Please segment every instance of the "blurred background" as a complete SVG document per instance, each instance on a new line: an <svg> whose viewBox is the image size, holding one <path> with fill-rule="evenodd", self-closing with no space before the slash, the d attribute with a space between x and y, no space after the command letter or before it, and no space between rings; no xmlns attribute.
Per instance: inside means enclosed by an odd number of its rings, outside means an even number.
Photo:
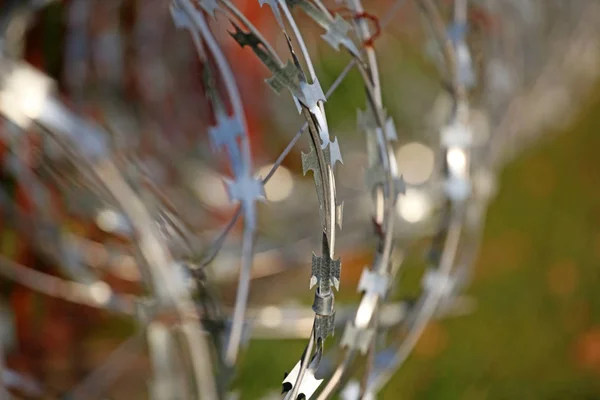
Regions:
<svg viewBox="0 0 600 400"><path fill-rule="evenodd" d="M430 323L407 361L380 396L385 399L600 399L600 117L600 56L599 11L592 1L472 1L469 17L469 39L477 83L470 95L472 121L479 145L476 156L492 196L471 283L458 310ZM142 165L158 198L165 198L183 219L200 257L235 212L221 181L229 172L225 161L211 151L206 133L212 116L203 95L202 68L188 35L172 26L166 0L71 0L44 5L15 25L15 13L2 21L11 50L57 81L61 99L80 113L106 127L116 156ZM78 183L78 167L50 152L34 127L18 131L11 122L2 121L2 172L1 255L33 269L58 277L91 271L119 293L144 294L127 230L118 214ZM396 122L398 167L409 187L397 204L397 242L408 247L396 299L418 295L428 245L440 222L442 165L440 159L439 131L448 116L451 100L442 87L438 50L415 3L407 0L376 40L385 105ZM44 295L4 278L0 282L0 326L5 366L4 381L29 378L49 399L61 395L101 364L136 328L130 319ZM302 176L300 152L309 149L303 137L266 186L267 203L261 204L250 300L264 326L281 324L283 307L310 307L310 254L320 246L318 207L311 176ZM337 195L345 201L344 224L337 251L344 262L338 306L357 304L356 287L363 267L372 261L371 201L364 189L365 141L356 124L356 107L364 108L364 92L358 72L353 71L325 105L331 130L338 138L345 162L337 170ZM241 49L228 35L229 23L220 16L211 26L233 68L245 102L255 169L263 177L303 122L289 96L276 96L263 82L269 75L249 49ZM278 392L283 373L294 365L305 346L310 328L298 313L297 325L282 338L258 328L245 345L234 381L242 399L254 399ZM242 224L238 223L207 271L228 307L235 301ZM324 45L314 21L298 16L322 84L327 89L351 58ZM148 398L148 358L133 351L128 370L110 388L106 398ZM270 12L253 1L237 1L238 6L283 55L287 47ZM363 4L375 16L383 16L396 2L383 0ZM18 9L20 2L3 1L3 10ZM453 1L438 1L445 16ZM327 346L334 348L342 329Z"/></svg>

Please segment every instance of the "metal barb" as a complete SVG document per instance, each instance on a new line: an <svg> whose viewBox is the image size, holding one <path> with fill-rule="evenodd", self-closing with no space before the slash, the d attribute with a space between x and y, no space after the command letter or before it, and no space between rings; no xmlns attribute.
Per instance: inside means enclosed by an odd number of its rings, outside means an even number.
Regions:
<svg viewBox="0 0 600 400"><path fill-rule="evenodd" d="M300 91L300 85L298 77L299 71L295 64L288 60L284 67L271 70L273 76L264 80L271 88L274 91L279 95L283 89L288 89L293 94Z"/></svg>
<svg viewBox="0 0 600 400"><path fill-rule="evenodd" d="M235 22L231 21L234 28L234 32L229 32L233 39L242 47L249 46L261 61L269 70L274 75L264 81L279 95L283 89L288 89L293 96L302 97L302 90L300 85L302 73L298 66L290 60L284 65L277 59L275 55L265 50L266 46L260 38L252 32L244 32Z"/></svg>
<svg viewBox="0 0 600 400"><path fill-rule="evenodd" d="M208 13L213 18L215 18L215 12L220 9L220 7L217 1L218 0L198 0L200 5L202 9Z"/></svg>
<svg viewBox="0 0 600 400"><path fill-rule="evenodd" d="M319 101L326 102L326 97L317 78L313 83L308 83L304 80L300 82L300 94L298 97L302 104L303 104L308 108L312 110L317 106ZM326 127L319 127L322 129L326 129Z"/></svg>
<svg viewBox="0 0 600 400"><path fill-rule="evenodd" d="M340 344L342 348L358 349L363 355L367 352L375 334L375 330L371 328L362 328L355 326L350 320L346 325Z"/></svg>
<svg viewBox="0 0 600 400"><path fill-rule="evenodd" d="M251 177L248 173L241 176L237 176L235 180L225 180L227 191L231 201L236 201L240 203L245 215L245 223L250 229L254 230L257 222L256 209L255 205L256 201L265 199L265 192L262 180Z"/></svg>
<svg viewBox="0 0 600 400"><path fill-rule="evenodd" d="M216 113L217 125L210 127L208 131L212 146L216 151L226 148L234 175L242 174L246 166L246 160L244 160L241 153L239 140L246 134L241 121L238 116L229 116L222 112Z"/></svg>
<svg viewBox="0 0 600 400"><path fill-rule="evenodd" d="M308 400L314 394L324 379L317 379L315 376L315 372L312 368L308 368L302 380L299 384L297 399L303 398ZM283 388L282 393L290 394L298 379L301 367L301 361L298 361L292 370L285 377L282 383Z"/></svg>
<svg viewBox="0 0 600 400"><path fill-rule="evenodd" d="M369 293L373 293L377 295L381 298L385 297L390 284L390 277L370 270L365 268L362 273L359 282L358 286L358 290L364 292Z"/></svg>
<svg viewBox="0 0 600 400"><path fill-rule="evenodd" d="M360 52L348 35L352 28L351 24L338 14L332 16L327 14L307 0L287 0L287 3L292 7L298 6L311 18L326 31L321 37L334 49L339 51L339 45L345 47L354 57L360 57Z"/></svg>
<svg viewBox="0 0 600 400"><path fill-rule="evenodd" d="M387 171L381 164L377 164L370 167L367 167L365 171L365 180L367 187L372 191L376 186L385 184L387 181ZM394 182L395 198L396 198L401 194L405 194L406 186L404 180L402 176L393 178Z"/></svg>
<svg viewBox="0 0 600 400"><path fill-rule="evenodd" d="M341 269L341 264L340 259L334 260L331 259L327 253L322 256L316 256L313 252L312 259L312 272L309 289L312 289L317 283L319 286L319 293L328 293L330 290L331 285L337 290L339 290L339 284Z"/></svg>

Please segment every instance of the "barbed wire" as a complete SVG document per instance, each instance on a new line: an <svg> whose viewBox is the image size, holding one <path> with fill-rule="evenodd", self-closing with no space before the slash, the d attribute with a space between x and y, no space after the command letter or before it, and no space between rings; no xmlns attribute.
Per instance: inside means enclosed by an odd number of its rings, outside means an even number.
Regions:
<svg viewBox="0 0 600 400"><path fill-rule="evenodd" d="M363 8L360 0L347 0L342 8L330 9L319 0L259 0L260 5L268 4L290 53L285 63L256 26L229 0L171 0L170 19L189 33L202 68L202 85L210 111L209 138L214 154L224 153L233 178L226 182L230 202L239 206L220 233L205 244L168 196L155 181L144 160L112 145L119 139L80 114L84 114L84 87L89 83L84 64L99 44L87 39L86 26L94 11L92 1L74 0L70 3L64 80L75 103L71 109L58 99L51 78L19 61L23 39L6 27L18 17L22 22L49 2L12 2L2 10L3 54L0 60L0 111L12 122L9 172L26 185L38 219L29 217L2 192L2 205L14 211L15 225L33 233L34 242L50 239L45 252L60 268L67 279L39 272L0 255L0 275L40 293L80 304L125 314L137 321L138 332L109 356L108 360L69 392L71 399L96 397L124 371L126 360L136 352L141 338L145 335L154 370L151 392L155 398L188 397L211 399L227 397L240 346L256 322L256 310L247 309L258 223L257 202L265 199L264 187L306 131L310 152L301 154L303 174L312 171L319 206L321 255L312 254L311 290L316 285L310 336L302 356L283 381L283 399L311 398L326 381L317 398L325 399L341 388L344 398L373 398L405 361L429 321L445 306L457 300L458 293L468 280L479 242L486 205L493 192L493 179L500 153L506 151L510 134L496 136L484 144L495 155L482 161L476 151L469 101L477 76L467 38L468 0L454 0L453 23L446 24L435 0L417 0L443 57L443 89L450 92L453 104L449 118L439 135L443 162L442 219L432 241L429 269L422 280L423 290L417 302L403 302L403 315L383 325L380 316L387 304L388 291L397 284L403 261L396 255L395 224L396 204L406 185L398 170L393 145L399 136L383 105L382 86L374 44L405 2L396 0L380 19ZM335 306L334 291L340 288L341 260L336 258L336 236L342 225L343 202L338 201L334 167L343 160L337 138L331 139L324 103L355 67L365 88L367 108L358 112L358 128L365 133L368 162L364 180L373 202L372 215L376 254L369 268L364 269L357 287L362 296L357 307L343 312ZM50 159L47 174L64 190L78 185L114 209L123 234L138 251L130 252L124 247L114 250L120 257L127 255L133 258L143 283L150 288L151 296L141 297L114 292L84 260L85 248L108 246L75 234L59 234L57 217L46 209L50 194L28 162L26 139L31 128L41 129L45 152L50 144L58 145L60 154L79 170L76 178L63 176ZM230 36L242 47L248 47L273 75L265 81L278 94L287 89L304 121L264 178L255 176L245 112L233 73L217 38L211 19L224 17L231 23ZM292 13L299 9L326 32L320 37L335 50L344 49L352 58L325 94L322 89L301 30ZM224 307L204 270L216 258L240 216L243 220L238 286L233 310ZM339 345L345 355L326 378L324 340L340 325L346 326ZM350 377L354 360L359 353L367 358L360 384ZM111 86L124 67L120 64L99 79ZM405 326L406 335L389 338L389 327ZM20 385L8 383L2 364L1 390ZM541 91L549 78L542 76L531 92ZM168 312L177 314L176 323L160 320ZM515 130L505 118L497 131ZM191 389L189 375L180 369L189 362L193 384ZM187 350L177 349L177 337L183 337ZM21 385L32 393L41 390L38 385ZM121 2L104 11L109 15L122 7ZM279 326L269 326L273 335L286 330ZM411 243L401 244L398 251L403 254ZM294 310L281 309L283 314L294 316ZM515 113L516 104L509 108L508 118ZM582 38L590 36L590 30L583 30ZM379 344L392 340L387 348Z"/></svg>

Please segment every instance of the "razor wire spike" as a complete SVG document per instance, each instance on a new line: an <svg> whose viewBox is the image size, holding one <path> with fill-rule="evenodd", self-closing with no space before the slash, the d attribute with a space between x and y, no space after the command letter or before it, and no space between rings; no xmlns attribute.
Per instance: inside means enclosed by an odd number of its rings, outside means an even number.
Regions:
<svg viewBox="0 0 600 400"><path fill-rule="evenodd" d="M340 51L338 46L342 45L356 57L360 57L360 53L353 41L349 38L348 33L352 29L352 25L346 21L343 17L336 13L333 20L320 9L308 1L306 0L287 0L287 3L292 7L299 5L307 15L311 18L327 32L320 36L336 50Z"/></svg>
<svg viewBox="0 0 600 400"><path fill-rule="evenodd" d="M285 400L296 400L301 398L308 399L313 395L322 383L323 379L316 379L314 369L310 367L306 369L306 370L302 380L299 384L298 399L287 399L287 395ZM282 393L289 393L294 387L299 375L301 364L299 360L289 374L286 374L282 383Z"/></svg>
<svg viewBox="0 0 600 400"><path fill-rule="evenodd" d="M330 146L330 164L333 168L337 162L343 163L340 149L336 137L333 142L330 139L326 118L318 103L320 101L326 101L326 97L318 80L316 78L312 84L308 84L305 80L301 80L300 83L301 92L297 99L307 108L308 108L316 124L321 141L321 148L325 150L329 144Z"/></svg>
<svg viewBox="0 0 600 400"><path fill-rule="evenodd" d="M219 3L218 5L217 0L199 0L199 4L201 8L209 14L214 20L215 16L215 11L220 8Z"/></svg>
<svg viewBox="0 0 600 400"><path fill-rule="evenodd" d="M315 104L314 106L309 108L314 121L316 122L321 143L320 147L328 154L328 163L333 169L338 161L343 164L341 152L338 141L336 136L333 141L331 141L325 117L320 108Z"/></svg>
<svg viewBox="0 0 600 400"><path fill-rule="evenodd" d="M365 182L368 188L372 190L378 185L382 185L387 182L386 171L379 163L374 165L366 168L365 171ZM397 177L392 177L393 183L394 181L395 199L400 194L405 194L406 189L406 185L402 176Z"/></svg>
<svg viewBox="0 0 600 400"><path fill-rule="evenodd" d="M330 164L333 168L337 162L343 164L343 161L339 144L337 137L335 137L334 140L329 143L330 163Z"/></svg>
<svg viewBox="0 0 600 400"><path fill-rule="evenodd" d="M328 218L325 213L325 208L326 200L324 184L322 177L321 170L315 148L311 144L309 153L301 152L303 173L305 175L309 170L313 170L313 178L315 185L317 197L320 206L319 209L319 213L321 225L325 227L326 235L329 239L329 229L327 226L326 222ZM323 153L326 163L329 164L330 157L328 149L325 149Z"/></svg>
<svg viewBox="0 0 600 400"><path fill-rule="evenodd" d="M254 33L250 31L245 33L235 22L231 21L232 25L234 26L235 32L228 32L237 43L242 47L249 46L253 48L258 47L262 42Z"/></svg>
<svg viewBox="0 0 600 400"><path fill-rule="evenodd" d="M238 138L243 137L244 133L243 125L238 116L228 116L225 112L221 111L216 113L216 125L210 127L208 131L212 145L215 149L219 150L223 147L229 148L238 146Z"/></svg>
<svg viewBox="0 0 600 400"><path fill-rule="evenodd" d="M334 48L338 50L340 44L347 48L354 56L359 56L359 52L354 43L350 39L347 34L352 28L350 24L343 18L339 14L335 14L334 21L325 28L327 32L320 36Z"/></svg>
<svg viewBox="0 0 600 400"><path fill-rule="evenodd" d="M264 184L263 186L262 180L251 177L248 173L233 180L225 179L227 190L231 200L243 201L246 199L261 199L265 197Z"/></svg>
<svg viewBox="0 0 600 400"><path fill-rule="evenodd" d="M300 85L300 77L302 74L297 65L288 60L286 64L282 67L278 61L270 54L260 47L264 43L252 32L244 32L236 23L232 22L235 32L228 32L236 42L242 47L249 46L261 61L273 75L264 81L278 94L286 87L293 95L297 97L301 94Z"/></svg>
<svg viewBox="0 0 600 400"><path fill-rule="evenodd" d="M316 77L315 80L310 84L305 81L300 81L300 94L298 97L302 104L311 110L317 107L319 100L324 102L327 100L319 81Z"/></svg>
<svg viewBox="0 0 600 400"><path fill-rule="evenodd" d="M331 259L327 253L322 256L316 256L313 252L312 257L312 272L309 289L311 289L318 283L320 293L325 293L329 292L331 286L335 287L336 290L339 290L339 285L341 269L341 263L340 259L334 260Z"/></svg>
<svg viewBox="0 0 600 400"><path fill-rule="evenodd" d="M253 51L267 68L275 75L282 69L277 60L270 54L260 47L260 45L265 45L257 35L250 31L244 32L235 22L231 21L235 31L233 32L228 32L232 37L242 48L247 46L251 47ZM275 91L278 93L281 91ZM286 69L287 66L283 68Z"/></svg>
<svg viewBox="0 0 600 400"><path fill-rule="evenodd" d="M373 293L377 294L380 298L384 298L387 292L390 282L388 274L380 274L365 268L362 273L359 282L358 286L358 290L362 292Z"/></svg>
<svg viewBox="0 0 600 400"><path fill-rule="evenodd" d="M296 65L289 60L288 61L283 68L279 67L273 69L268 67L274 75L271 77L264 80L271 88L274 91L279 95L283 89L287 88L296 98L298 93L299 95L298 89L300 85L298 77L299 75L299 71Z"/></svg>
<svg viewBox="0 0 600 400"><path fill-rule="evenodd" d="M258 0L260 7L261 7L265 4L267 4L271 9L275 17L277 22L282 29L284 29L284 25L279 6L278 0Z"/></svg>
<svg viewBox="0 0 600 400"><path fill-rule="evenodd" d="M341 348L347 348L358 349L363 355L367 352L376 331L372 328L360 328L356 326L350 321L348 321L345 328L340 344Z"/></svg>
<svg viewBox="0 0 600 400"><path fill-rule="evenodd" d="M229 197L232 202L236 201L240 203L243 209L247 225L253 228L256 226L256 211L254 205L257 200L263 200L265 197L265 192L262 180L251 177L248 173L238 177L234 180L224 179Z"/></svg>
<svg viewBox="0 0 600 400"><path fill-rule="evenodd" d="M394 186L396 193L396 197L400 194L406 194L406 184L404 180L402 175L398 176L400 177L395 177L393 178L394 182Z"/></svg>
<svg viewBox="0 0 600 400"><path fill-rule="evenodd" d="M372 109L369 107L367 110L357 109L357 122L359 129L367 131L380 129L376 121L376 119ZM385 118L384 126L384 136L387 140L392 141L397 141L397 133L394 120L391 116L385 119L386 112L387 111L383 110L384 120Z"/></svg>
<svg viewBox="0 0 600 400"><path fill-rule="evenodd" d="M217 124L209 128L208 132L209 134L212 146L217 150L221 150L222 148L226 148L228 153L231 166L235 176L241 175L247 167L241 155L240 146L238 139L243 137L245 132L241 121L238 116L230 116L222 111L216 113Z"/></svg>

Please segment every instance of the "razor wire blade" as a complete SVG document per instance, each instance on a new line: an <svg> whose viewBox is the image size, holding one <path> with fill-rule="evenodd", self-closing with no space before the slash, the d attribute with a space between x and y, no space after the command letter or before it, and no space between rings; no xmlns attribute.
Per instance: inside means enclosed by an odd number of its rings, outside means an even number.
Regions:
<svg viewBox="0 0 600 400"><path fill-rule="evenodd" d="M312 398L325 399L341 389L343 398L374 398L408 356L427 323L444 309L459 301L459 291L468 281L490 193L480 175L495 170L514 126L506 126L504 116L491 115L494 135L482 144L476 140L471 115L471 102L508 102L514 94L485 99L499 83L493 79L481 79L488 71L475 63L472 51L478 32L470 32L469 10L482 6L474 1L454 0L448 23L435 0L415 1L430 29L440 69L440 91L449 93L452 105L439 132L442 173L439 180L442 207L419 297L390 308L389 293L401 278L402 256L419 233L400 243L397 239L397 205L410 188L399 169L394 145L403 135L384 105L385 79L381 73L374 41L393 18L393 11L378 19L357 0L348 0L333 11L319 0L259 0L260 6L268 5L288 51L278 51L230 0L172 0L168 14L176 28L188 31L201 67L204 96L210 110L205 125L211 149L232 173L225 181L229 200L239 208L221 233L206 243L186 227L186 220L158 186L148 160L119 152L119 137L62 102L51 79L20 60L7 46L0 61L0 110L10 122L11 151L16 155L8 166L11 174L26 182L40 220L18 214L14 222L32 232L34 240L51 242L44 249L60 265L68 279L47 275L5 259L0 260L0 274L49 296L130 315L138 322L140 336L145 336L154 371L150 392L154 398L221 398L230 396L229 387L239 350L254 330L268 337L308 334L306 347L282 382L282 399ZM312 175L318 207L321 252L297 256L312 264L308 287L314 290L313 306L296 315L293 310L277 309L279 323L263 319L275 310L267 307L257 314L247 306L260 215L257 203L265 201L265 185L304 132L309 150L301 153L302 173ZM41 132L43 152L56 151L79 171L61 184L78 185L109 207L119 232L136 250L122 248L110 250L119 257L128 256L151 295L141 298L114 292L86 263L83 248L109 249L108 245L75 235L58 234L56 216L44 210L50 196L48 188L31 170L28 147L21 144L33 129ZM342 261L335 255L349 224L342 224L344 205L337 188L336 173L344 167L340 142L328 126L327 99L353 67L357 69L365 91L366 107L351 111L366 139L365 194L371 198L371 225L374 259L363 271L358 284L359 305L348 310L335 304L334 294L342 283ZM227 39L252 52L271 76L264 81L278 94L287 89L304 123L264 180L254 171L250 134L238 82L222 45ZM224 307L205 269L223 249L225 239L240 217L243 221L238 287L233 309ZM325 94L301 28L293 15L299 9L325 32L320 38L336 51L345 51L352 61ZM571 17L560 26L572 41L588 47L596 39L591 33L600 12L593 3L563 6ZM77 36L95 6L93 1L73 0L70 5L72 30L68 60L84 60L86 49L95 46ZM107 362L69 392L75 398L85 398L110 384L114 378L108 371L123 359L124 350L117 350ZM34 2L8 6L4 11L4 44L21 42L5 29L18 16L36 11L40 4ZM33 392L43 390L4 371L4 386ZM356 358L368 354L361 385L350 374ZM73 73L69 81L74 96L81 94L87 78L81 73ZM339 336L341 362L336 363L335 350L324 342L335 333L337 325L342 332ZM59 170L51 171L58 159L50 157L47 162L54 183L62 178ZM532 9L509 11L491 1L487 11L526 13ZM217 34L222 21L228 21L230 38ZM165 91L146 92L149 105ZM6 195L2 206L18 209ZM510 67L509 57L495 65ZM145 23L152 18L151 10L145 10ZM185 350L179 349L176 338L182 338ZM112 83L118 75L101 77ZM561 70L552 64L548 75ZM537 83L530 92L544 89ZM404 335L393 330L404 326ZM403 0L391 7L396 12ZM587 11L587 20L577 21Z"/></svg>

